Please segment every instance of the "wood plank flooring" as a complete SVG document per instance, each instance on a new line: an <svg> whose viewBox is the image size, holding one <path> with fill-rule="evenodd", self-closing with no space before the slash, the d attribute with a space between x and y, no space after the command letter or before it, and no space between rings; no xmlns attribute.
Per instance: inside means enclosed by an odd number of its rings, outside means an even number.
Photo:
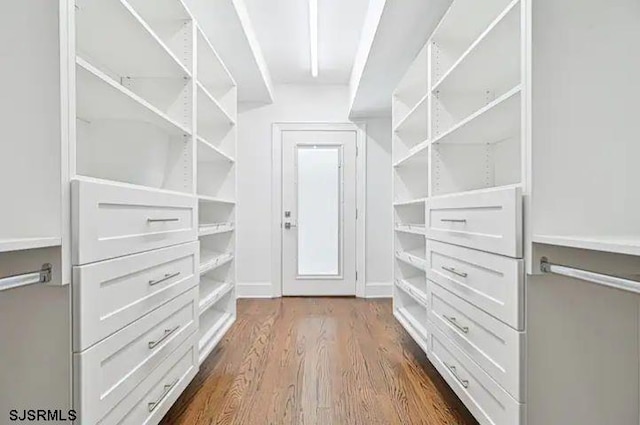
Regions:
<svg viewBox="0 0 640 425"><path fill-rule="evenodd" d="M208 425L212 424L263 425L268 424L367 425L408 424L445 425L472 425L477 423L428 361L423 353L393 318L390 300L366 300L351 298L283 298L271 300L240 300L238 306L238 321L201 367L200 372L165 417L163 425Z"/></svg>

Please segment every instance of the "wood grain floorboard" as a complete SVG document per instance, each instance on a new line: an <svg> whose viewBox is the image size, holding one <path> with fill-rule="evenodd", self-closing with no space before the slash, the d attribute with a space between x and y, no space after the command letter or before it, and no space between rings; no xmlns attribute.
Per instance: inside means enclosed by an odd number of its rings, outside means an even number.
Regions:
<svg viewBox="0 0 640 425"><path fill-rule="evenodd" d="M238 300L238 320L201 367L199 373L164 418L162 425L387 425L478 425L418 347L394 319L390 300L366 300L350 298L284 298L271 300Z"/></svg>

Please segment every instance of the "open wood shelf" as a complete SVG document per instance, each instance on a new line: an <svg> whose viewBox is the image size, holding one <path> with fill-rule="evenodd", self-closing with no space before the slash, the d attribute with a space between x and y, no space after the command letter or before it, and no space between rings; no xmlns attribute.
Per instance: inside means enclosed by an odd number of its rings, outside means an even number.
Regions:
<svg viewBox="0 0 640 425"><path fill-rule="evenodd" d="M191 135L191 131L134 93L118 83L80 57L76 58L77 95L77 102L78 118L90 122L100 120L106 120L139 121L154 125L170 135L179 136Z"/></svg>
<svg viewBox="0 0 640 425"><path fill-rule="evenodd" d="M187 69L192 73L194 50L192 33L194 23L193 18L182 0L158 0L150 2L147 0L127 0L158 37L181 63Z"/></svg>
<svg viewBox="0 0 640 425"><path fill-rule="evenodd" d="M499 16L462 55L432 88L432 92L442 91L461 92L474 92L483 91L506 85L511 87L519 82L520 72L520 29L521 25L520 0L515 0Z"/></svg>
<svg viewBox="0 0 640 425"><path fill-rule="evenodd" d="M394 313L401 323L412 335L412 337L416 338L416 342L424 344L427 334L427 308L411 294L404 291L396 283L394 290Z"/></svg>
<svg viewBox="0 0 640 425"><path fill-rule="evenodd" d="M215 99L227 115L232 116L236 116L237 112L236 97L236 83L217 53L214 47L202 31L200 27L197 27L197 45L198 67L198 80L210 95Z"/></svg>
<svg viewBox="0 0 640 425"><path fill-rule="evenodd" d="M426 200L426 198L422 197L424 198L420 198L408 200L398 201L394 202L393 206L406 206L413 205L424 204Z"/></svg>
<svg viewBox="0 0 640 425"><path fill-rule="evenodd" d="M234 223L230 222L214 223L204 223L200 222L199 229L199 237L223 233L230 232L234 231L235 229Z"/></svg>
<svg viewBox="0 0 640 425"><path fill-rule="evenodd" d="M410 111L403 117L400 120L394 128L395 133L411 132L412 128L410 127L420 126L422 121L426 121L424 119L427 115L428 102L430 97L430 93L426 93Z"/></svg>
<svg viewBox="0 0 640 425"><path fill-rule="evenodd" d="M206 333L202 334L199 341L199 359L200 365L206 359L229 329L233 325L235 318L233 314L229 313L224 313L218 317L218 320L210 327Z"/></svg>
<svg viewBox="0 0 640 425"><path fill-rule="evenodd" d="M517 85L506 93L460 122L455 126L434 139L432 144L445 143L489 143L498 142L510 137L517 136L520 129L521 107L521 86Z"/></svg>
<svg viewBox="0 0 640 425"><path fill-rule="evenodd" d="M412 160L403 164L403 167L397 167L393 169L393 183L394 195L398 200L409 199L427 198L429 190L429 169L427 161L420 161Z"/></svg>
<svg viewBox="0 0 640 425"><path fill-rule="evenodd" d="M213 270L233 260L234 256L232 252L222 252L203 250L201 248L200 258L200 262L199 271L201 275Z"/></svg>
<svg viewBox="0 0 640 425"><path fill-rule="evenodd" d="M631 237L614 237L583 235L568 235L564 236L552 235L540 235L534 234L532 238L533 242L542 244L555 245L565 247L592 250L613 253L640 256L640 236L635 238Z"/></svg>
<svg viewBox="0 0 640 425"><path fill-rule="evenodd" d="M427 343L427 333L426 326L423 326L412 317L406 309L402 308L398 308L393 311L394 316L412 338L422 349L425 353L428 352Z"/></svg>
<svg viewBox="0 0 640 425"><path fill-rule="evenodd" d="M430 143L428 140L415 146L408 155L405 156L393 164L393 168L397 168L412 164L412 163L417 162L422 164L426 164L428 160L428 151Z"/></svg>
<svg viewBox="0 0 640 425"><path fill-rule="evenodd" d="M435 83L441 78L462 55L480 36L490 25L509 5L514 0L485 0L481 2L463 1L454 1L449 8L433 33L431 40L433 66L430 68L431 81Z"/></svg>
<svg viewBox="0 0 640 425"><path fill-rule="evenodd" d="M431 200L444 199L454 197L462 197L470 195L486 193L503 190L509 188L515 188L519 187L522 188L522 184L519 183L515 184L503 185L499 186L470 190L461 191L453 193L442 194L438 195L434 195L429 198Z"/></svg>
<svg viewBox="0 0 640 425"><path fill-rule="evenodd" d="M198 199L203 202L214 203L225 204L234 205L237 203L233 200L225 199L203 195L197 195Z"/></svg>
<svg viewBox="0 0 640 425"><path fill-rule="evenodd" d="M105 179L97 178L89 176L81 175L77 175L72 179L75 180L85 181L91 183L104 184L122 188L126 189L143 190L156 193L162 194L177 195L189 197L193 197L193 194L186 192L165 189L152 187Z"/></svg>
<svg viewBox="0 0 640 425"><path fill-rule="evenodd" d="M234 284L231 282L216 282L204 276L200 278L200 295L199 310L201 315L220 301L234 288ZM205 287L209 290L204 290Z"/></svg>
<svg viewBox="0 0 640 425"><path fill-rule="evenodd" d="M209 303L200 311L199 340L200 364L210 354L213 349L228 330L235 320L236 313L235 304L235 296L234 285L230 284L224 289L220 289L225 293L219 293L209 294Z"/></svg>
<svg viewBox="0 0 640 425"><path fill-rule="evenodd" d="M396 258L401 261L419 270L425 271L425 265L424 252L419 250L407 251L402 251L398 250L396 253Z"/></svg>
<svg viewBox="0 0 640 425"><path fill-rule="evenodd" d="M62 240L60 237L42 237L38 238L0 238L0 253L4 252L25 250L61 246Z"/></svg>
<svg viewBox="0 0 640 425"><path fill-rule="evenodd" d="M419 52L414 61L401 80L393 95L393 120L395 125L407 117L408 113L415 108L428 93L426 77L428 70L428 49L425 47Z"/></svg>
<svg viewBox="0 0 640 425"><path fill-rule="evenodd" d="M425 235L425 224L412 224L396 223L395 228L396 231L399 232L414 234L419 235Z"/></svg>
<svg viewBox="0 0 640 425"><path fill-rule="evenodd" d="M396 279L395 284L398 288L415 300L416 302L427 308L427 297L426 293L418 289L415 284L404 279Z"/></svg>
<svg viewBox="0 0 640 425"><path fill-rule="evenodd" d="M148 78L191 78L191 73L169 48L126 0L78 0L76 4L76 19L77 51L123 77Z"/></svg>
<svg viewBox="0 0 640 425"><path fill-rule="evenodd" d="M235 159L225 153L217 147L212 144L206 140L202 137L198 136L197 138L198 144L198 153L197 157L199 162L226 162L231 164L235 163Z"/></svg>
<svg viewBox="0 0 640 425"><path fill-rule="evenodd" d="M217 126L231 126L235 125L235 120L229 116L229 115L223 108L218 101L205 87L202 83L198 82L197 84L198 92L198 117L199 121L205 121Z"/></svg>

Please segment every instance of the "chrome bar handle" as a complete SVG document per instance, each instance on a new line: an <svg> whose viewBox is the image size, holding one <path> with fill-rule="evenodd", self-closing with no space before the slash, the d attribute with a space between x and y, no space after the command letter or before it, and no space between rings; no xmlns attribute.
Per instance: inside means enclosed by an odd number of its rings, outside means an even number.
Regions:
<svg viewBox="0 0 640 425"><path fill-rule="evenodd" d="M442 266L442 269L449 272L464 278L465 278L469 275L467 273L458 271L454 268L452 267Z"/></svg>
<svg viewBox="0 0 640 425"><path fill-rule="evenodd" d="M444 318L454 326L461 331L466 334L469 333L469 327L467 326L462 326L458 323L456 318L454 317L449 317L445 315L443 315Z"/></svg>
<svg viewBox="0 0 640 425"><path fill-rule="evenodd" d="M179 218L155 218L157 219L152 218L148 218L147 221L149 223L168 222L176 222L180 220Z"/></svg>
<svg viewBox="0 0 640 425"><path fill-rule="evenodd" d="M177 325L179 326L176 326L172 329L165 329L164 333L162 337L155 341L152 341L148 343L148 349L152 349L159 345L159 344L165 340L179 328L181 326Z"/></svg>
<svg viewBox="0 0 640 425"><path fill-rule="evenodd" d="M164 399L169 393L172 389L179 381L177 378L173 383L164 385L164 389L161 395L160 395L156 401L148 403L148 408L149 412L153 412L155 409Z"/></svg>
<svg viewBox="0 0 640 425"><path fill-rule="evenodd" d="M182 273L180 272L177 272L173 273L165 274L164 277L156 280L151 280L147 283L151 286L153 286L178 276Z"/></svg>
<svg viewBox="0 0 640 425"><path fill-rule="evenodd" d="M42 265L41 270L32 271L20 274L13 275L2 278L0 278L0 291L6 290L23 286L40 283L49 283L52 279L52 265L48 263Z"/></svg>
<svg viewBox="0 0 640 425"><path fill-rule="evenodd" d="M469 381L463 379L457 374L457 370L455 366L451 365L449 365L443 362L447 368L451 371L452 374L456 379L464 388L468 388L469 384Z"/></svg>
<svg viewBox="0 0 640 425"><path fill-rule="evenodd" d="M458 223L465 223L468 221L465 219L442 219L439 221L443 222Z"/></svg>
<svg viewBox="0 0 640 425"><path fill-rule="evenodd" d="M540 268L543 273L552 273L590 282L617 289L635 293L640 293L640 281L633 280L615 276L593 272L589 271L561 265L553 264L543 257L540 264Z"/></svg>

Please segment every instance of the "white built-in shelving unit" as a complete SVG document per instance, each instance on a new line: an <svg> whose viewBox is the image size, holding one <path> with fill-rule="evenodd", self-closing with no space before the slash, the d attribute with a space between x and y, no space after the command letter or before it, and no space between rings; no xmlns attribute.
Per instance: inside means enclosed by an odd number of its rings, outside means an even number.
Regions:
<svg viewBox="0 0 640 425"><path fill-rule="evenodd" d="M538 0L454 0L393 95L394 314L481 425L568 423L597 424L608 422L635 424L638 420L640 307L637 261L639 196L632 183L638 180L638 168L630 164L640 145L636 142L640 129L633 104L640 95L638 55L628 55L630 43L637 50L640 37L640 10L632 0L597 2ZM565 402L568 397L579 397L585 409L578 412Z"/></svg>
<svg viewBox="0 0 640 425"><path fill-rule="evenodd" d="M2 303L3 322L24 323L24 340L2 353L8 359L2 370L3 382L43 383L36 388L16 392L9 401L17 406L33 403L62 410L76 409L81 423L158 424L236 319L235 233L237 92L234 80L183 0L62 0L38 4L17 2L4 8L13 23L8 30L25 42L2 50L2 57L15 63L0 73L18 89L5 85L5 93L16 105L1 101L3 114L22 130L0 145L0 175L12 185L0 212L0 287ZM49 377L33 364L47 364L52 372ZM42 289L35 283L46 283L59 287Z"/></svg>
<svg viewBox="0 0 640 425"><path fill-rule="evenodd" d="M522 94L524 46L524 1L494 0L479 3L465 0L455 0L393 94L393 168L395 245L394 314L479 421L488 424L518 424L523 411L524 401L518 392L505 390L491 380L494 369L481 370L487 361L509 369L510 379L518 380L520 375L519 359L512 365L511 347L499 348L495 339L476 336L476 327L468 337L470 326L479 324L487 329L500 328L509 342L523 335L520 322L514 322L507 326L492 317L494 306L475 302L484 297L519 297L520 293L484 285L477 288L470 286L487 277L484 273L510 273L515 287L522 281L521 251L514 248L522 233L522 208L518 206L523 180L523 128L521 124L525 102ZM495 238L515 241L509 247L495 243ZM438 290L438 284L454 294L445 298ZM479 366L473 363L484 349L486 353ZM503 265L501 255L510 257Z"/></svg>

